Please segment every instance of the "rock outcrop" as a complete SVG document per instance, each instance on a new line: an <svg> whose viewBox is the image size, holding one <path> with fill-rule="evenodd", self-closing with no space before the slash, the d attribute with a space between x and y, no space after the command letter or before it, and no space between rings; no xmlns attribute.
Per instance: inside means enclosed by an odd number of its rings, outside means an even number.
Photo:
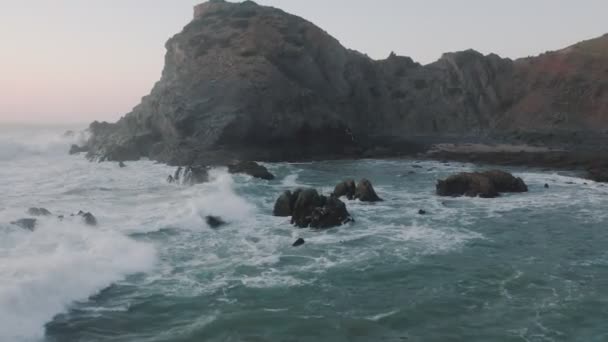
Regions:
<svg viewBox="0 0 608 342"><path fill-rule="evenodd" d="M438 180L436 187L436 191L439 196L461 196L489 198L498 197L501 192L527 192L528 188L522 179L515 177L507 172L496 170L482 172L465 172L453 175L444 180Z"/></svg>
<svg viewBox="0 0 608 342"><path fill-rule="evenodd" d="M336 197L332 195L328 197L321 195L314 189L299 189L293 192L286 190L277 200L273 212L275 216L291 217L291 223L298 227L303 228L309 227L317 229L325 229L342 225L353 220L348 212L345 204Z"/></svg>
<svg viewBox="0 0 608 342"><path fill-rule="evenodd" d="M33 218L23 218L25 219L20 219L16 221L11 222L11 224L15 225L23 229L34 231L35 228L37 223L37 220Z"/></svg>
<svg viewBox="0 0 608 342"><path fill-rule="evenodd" d="M175 165L212 164L226 165L230 160L301 160L306 158L381 156L392 153L411 152L416 146L403 143L418 136L445 137L497 137L530 141L571 141L575 139L607 138L608 120L608 35L536 57L516 60L505 59L493 54L485 56L473 50L445 54L435 63L421 65L408 58L391 54L387 59L376 61L358 52L346 49L334 38L308 21L275 8L260 6L253 2L231 3L220 0L213 0L196 7L194 19L166 43L167 53L161 79L139 105L116 123L93 122L90 127L89 158L123 161L146 157Z"/></svg>
<svg viewBox="0 0 608 342"><path fill-rule="evenodd" d="M205 166L193 166L183 167L179 166L175 171L174 175L169 175L166 182L172 183L176 183L184 185L193 185L208 182L209 180L209 167Z"/></svg>
<svg viewBox="0 0 608 342"><path fill-rule="evenodd" d="M48 216L52 215L50 211L44 208L37 208L33 207L35 208L29 208L27 212L29 214L27 215L36 216Z"/></svg>
<svg viewBox="0 0 608 342"><path fill-rule="evenodd" d="M363 202L377 202L382 200L376 193L370 181L366 179L361 179L356 187L355 198Z"/></svg>
<svg viewBox="0 0 608 342"><path fill-rule="evenodd" d="M352 200L355 199L356 191L356 185L354 180L350 179L348 179L336 185L333 192L333 195L338 198L345 196L348 200Z"/></svg>
<svg viewBox="0 0 608 342"><path fill-rule="evenodd" d="M255 162L251 161L244 162L240 162L233 164L228 165L228 172L232 174L246 174L255 178L267 180L272 180L275 178L273 174L269 172L267 168Z"/></svg>

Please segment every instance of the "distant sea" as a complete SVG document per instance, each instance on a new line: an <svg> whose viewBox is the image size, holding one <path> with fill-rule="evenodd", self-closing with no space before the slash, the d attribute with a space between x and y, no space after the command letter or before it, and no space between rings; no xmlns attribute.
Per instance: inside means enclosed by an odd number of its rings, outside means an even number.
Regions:
<svg viewBox="0 0 608 342"><path fill-rule="evenodd" d="M2 126L0 133L0 342L31 342L308 341L423 341L427 342L472 341L608 341L608 187L561 173L522 168L507 169L525 180L531 191L493 199L437 197L434 192L435 181L456 172L489 168L482 165L411 160L371 160L265 164L278 178L268 182L228 173L223 168L213 169L210 183L188 187L165 182L174 169L151 161L128 162L124 169L113 163L88 162L82 155L68 155L69 145L87 137L79 134L64 136L65 127ZM283 190L312 186L328 194L341 179L370 178L384 202L370 204L346 200L348 209L356 220L354 224L323 231L293 228L285 218L272 217L273 203ZM29 207L45 207L54 215L40 218L33 233L9 223L26 216ZM78 216L69 216L81 210L95 214L99 226L86 226ZM213 230L205 222L205 215L218 215L230 224ZM307 241L301 248L290 246L300 236Z"/></svg>

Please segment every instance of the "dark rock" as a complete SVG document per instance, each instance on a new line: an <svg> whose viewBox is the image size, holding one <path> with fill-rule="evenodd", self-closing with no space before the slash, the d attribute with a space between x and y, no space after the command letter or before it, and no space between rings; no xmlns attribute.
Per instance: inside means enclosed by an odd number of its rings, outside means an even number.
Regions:
<svg viewBox="0 0 608 342"><path fill-rule="evenodd" d="M292 216L291 222L297 226L303 228L308 227L312 220L311 215L315 208L322 206L324 201L315 189L306 189L299 192L293 207Z"/></svg>
<svg viewBox="0 0 608 342"><path fill-rule="evenodd" d="M69 154L72 155L89 151L89 149L87 146L83 146L81 147L75 144L72 144L69 151Z"/></svg>
<svg viewBox="0 0 608 342"><path fill-rule="evenodd" d="M366 202L372 202L383 201L376 193L370 181L366 179L363 179L357 184L356 189L355 197L361 201Z"/></svg>
<svg viewBox="0 0 608 342"><path fill-rule="evenodd" d="M438 181L436 187L437 194L441 196L462 196L490 198L499 196L499 192L527 192L528 188L521 178L517 178L506 172L495 170L485 172L461 173L448 177L447 179Z"/></svg>
<svg viewBox="0 0 608 342"><path fill-rule="evenodd" d="M588 171L588 178L594 181L599 182L608 182L608 168L590 168Z"/></svg>
<svg viewBox="0 0 608 342"><path fill-rule="evenodd" d="M268 171L267 168L255 162L251 161L247 161L245 162L241 162L234 164L228 166L229 173L234 174L246 174L256 178L267 180L272 180L276 177Z"/></svg>
<svg viewBox="0 0 608 342"><path fill-rule="evenodd" d="M294 247L298 247L304 244L305 244L305 240L303 238L299 238L291 245Z"/></svg>
<svg viewBox="0 0 608 342"><path fill-rule="evenodd" d="M311 214L311 218L310 227L318 229L325 229L342 225L351 221L351 217L346 208L345 204L341 200L331 195L325 202L323 206L315 208Z"/></svg>
<svg viewBox="0 0 608 342"><path fill-rule="evenodd" d="M220 217L209 215L211 216L206 216L206 223L212 228L218 228L226 224L225 220L224 222Z"/></svg>
<svg viewBox="0 0 608 342"><path fill-rule="evenodd" d="M549 184L545 183L544 186L544 188L548 189L549 188Z"/></svg>
<svg viewBox="0 0 608 342"><path fill-rule="evenodd" d="M33 218L23 218L25 219L20 219L16 221L11 222L11 224L18 226L18 227L32 231L34 230L36 226L37 220Z"/></svg>
<svg viewBox="0 0 608 342"><path fill-rule="evenodd" d="M124 162L122 161L119 162L119 167L121 168L125 168L126 166Z"/></svg>
<svg viewBox="0 0 608 342"><path fill-rule="evenodd" d="M173 176L169 176L167 180L170 183L174 183L173 182L185 185L193 185L208 182L209 180L209 167L205 166L194 166L182 167L178 167Z"/></svg>
<svg viewBox="0 0 608 342"><path fill-rule="evenodd" d="M58 220L63 221L64 219L64 215L61 215L57 216Z"/></svg>
<svg viewBox="0 0 608 342"><path fill-rule="evenodd" d="M425 215L427 212L424 210L420 209L418 212L419 215Z"/></svg>
<svg viewBox="0 0 608 342"><path fill-rule="evenodd" d="M274 205L273 214L274 216L283 217L287 217L292 215L293 207L295 203L294 194L290 191L285 191L277 200Z"/></svg>
<svg viewBox="0 0 608 342"><path fill-rule="evenodd" d="M356 190L356 185L354 180L350 179L348 179L336 185L333 192L333 195L338 198L339 198L345 195L348 200L352 200L355 198Z"/></svg>
<svg viewBox="0 0 608 342"><path fill-rule="evenodd" d="M82 217L86 225L92 226L96 226L97 224L97 220L96 218L92 213L88 212L79 211L77 215Z"/></svg>
<svg viewBox="0 0 608 342"><path fill-rule="evenodd" d="M44 208L29 208L27 212L29 214L27 215L36 216L48 216L52 215L51 212Z"/></svg>
<svg viewBox="0 0 608 342"><path fill-rule="evenodd" d="M494 185L496 191L500 193L505 192L527 192L528 188L524 181L521 178L515 177L511 174L500 170L491 170L482 173L490 179Z"/></svg>

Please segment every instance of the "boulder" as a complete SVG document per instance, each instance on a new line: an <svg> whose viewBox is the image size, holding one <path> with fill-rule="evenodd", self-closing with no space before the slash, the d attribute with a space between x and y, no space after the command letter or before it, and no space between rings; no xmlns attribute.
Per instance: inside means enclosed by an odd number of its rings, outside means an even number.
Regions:
<svg viewBox="0 0 608 342"><path fill-rule="evenodd" d="M425 215L427 212L425 210L421 209L418 211L419 216L420 215Z"/></svg>
<svg viewBox="0 0 608 342"><path fill-rule="evenodd" d="M549 188L549 184L545 183L544 186L544 188L548 189Z"/></svg>
<svg viewBox="0 0 608 342"><path fill-rule="evenodd" d="M96 226L97 224L97 220L95 216L92 213L88 212L79 211L78 214L79 217L80 215L83 219L86 225L92 226Z"/></svg>
<svg viewBox="0 0 608 342"><path fill-rule="evenodd" d="M283 217L287 217L292 215L293 208L297 194L295 194L288 190L283 193L277 200L274 205L273 214L274 216Z"/></svg>
<svg viewBox="0 0 608 342"><path fill-rule="evenodd" d="M206 216L206 222L209 226L210 227L215 229L226 224L226 222L222 220L223 219L217 216L213 216L209 215L210 216Z"/></svg>
<svg viewBox="0 0 608 342"><path fill-rule="evenodd" d="M383 201L376 193L370 181L366 179L362 179L356 186L355 198L361 201L366 202L372 202Z"/></svg>
<svg viewBox="0 0 608 342"><path fill-rule="evenodd" d="M299 238L291 245L294 247L298 247L304 244L305 244L305 240L303 238Z"/></svg>
<svg viewBox="0 0 608 342"><path fill-rule="evenodd" d="M33 218L23 218L25 219L20 219L16 221L11 222L11 224L18 226L18 227L32 231L34 230L37 222L37 220Z"/></svg>
<svg viewBox="0 0 608 342"><path fill-rule="evenodd" d="M29 214L27 215L36 216L48 216L52 215L51 212L44 208L29 208L27 212Z"/></svg>
<svg viewBox="0 0 608 342"><path fill-rule="evenodd" d="M348 179L336 185L333 192L333 195L338 198L339 198L345 195L348 200L352 200L355 198L356 190L356 185L354 180L350 179Z"/></svg>
<svg viewBox="0 0 608 342"><path fill-rule="evenodd" d="M82 146L82 147L75 144L72 144L69 151L69 154L72 155L89 151L89 148L86 146Z"/></svg>
<svg viewBox="0 0 608 342"><path fill-rule="evenodd" d="M499 170L492 170L481 173L490 179L494 185L495 189L500 193L505 192L527 192L528 188L524 181L521 178L515 177L510 173Z"/></svg>
<svg viewBox="0 0 608 342"><path fill-rule="evenodd" d="M482 172L473 172L471 173L465 172L450 176L444 180L437 181L436 190L437 194L441 196L463 196L489 198L499 197L500 192L528 192L527 186L521 178L517 178L507 172L496 170Z"/></svg>
<svg viewBox="0 0 608 342"><path fill-rule="evenodd" d="M205 166L192 166L182 167L178 167L173 176L169 176L167 180L170 183L174 183L173 182L185 185L193 185L208 182L209 178L209 167Z"/></svg>
<svg viewBox="0 0 608 342"><path fill-rule="evenodd" d="M314 209L311 215L310 227L318 229L325 229L342 225L351 221L351 217L346 208L346 205L336 197L330 196L326 201L325 205Z"/></svg>
<svg viewBox="0 0 608 342"><path fill-rule="evenodd" d="M228 168L229 173L234 174L246 174L256 178L267 180L272 180L275 178L273 174L268 171L267 168L255 162L251 161L246 161L244 162L239 162L235 164L229 165Z"/></svg>
<svg viewBox="0 0 608 342"><path fill-rule="evenodd" d="M125 168L126 166L124 162L122 161L119 162L119 167L121 168Z"/></svg>
<svg viewBox="0 0 608 342"><path fill-rule="evenodd" d="M339 199L333 195L328 198L319 194L315 189L306 189L297 191L292 195L291 199L296 198L292 208L292 216L291 223L301 228L309 227L319 229L325 229L342 225L353 220L345 207L347 206Z"/></svg>
<svg viewBox="0 0 608 342"><path fill-rule="evenodd" d="M313 189L306 189L299 192L294 204L292 212L292 217L291 222L295 225L302 228L309 227L311 220L311 215L315 208L322 207L325 203L326 199L318 194L317 190Z"/></svg>

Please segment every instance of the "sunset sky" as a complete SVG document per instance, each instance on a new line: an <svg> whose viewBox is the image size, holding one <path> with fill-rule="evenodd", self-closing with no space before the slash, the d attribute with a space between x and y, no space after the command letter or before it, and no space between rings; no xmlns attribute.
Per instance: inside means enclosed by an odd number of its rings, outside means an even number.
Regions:
<svg viewBox="0 0 608 342"><path fill-rule="evenodd" d="M188 0L105 0L101 1L69 0L0 0L0 122L35 122L39 123L86 122L93 120L115 120L131 110L159 78L163 66L164 42L178 31L192 18L192 6L202 1ZM433 62L444 52L474 48L484 53L495 52L505 57L518 58L564 47L578 41L599 36L607 32L608 0L501 0L423 0L259 0L258 3L278 7L312 21L340 40L344 46L366 53L374 58L385 58L391 51L409 56L422 63Z"/></svg>

